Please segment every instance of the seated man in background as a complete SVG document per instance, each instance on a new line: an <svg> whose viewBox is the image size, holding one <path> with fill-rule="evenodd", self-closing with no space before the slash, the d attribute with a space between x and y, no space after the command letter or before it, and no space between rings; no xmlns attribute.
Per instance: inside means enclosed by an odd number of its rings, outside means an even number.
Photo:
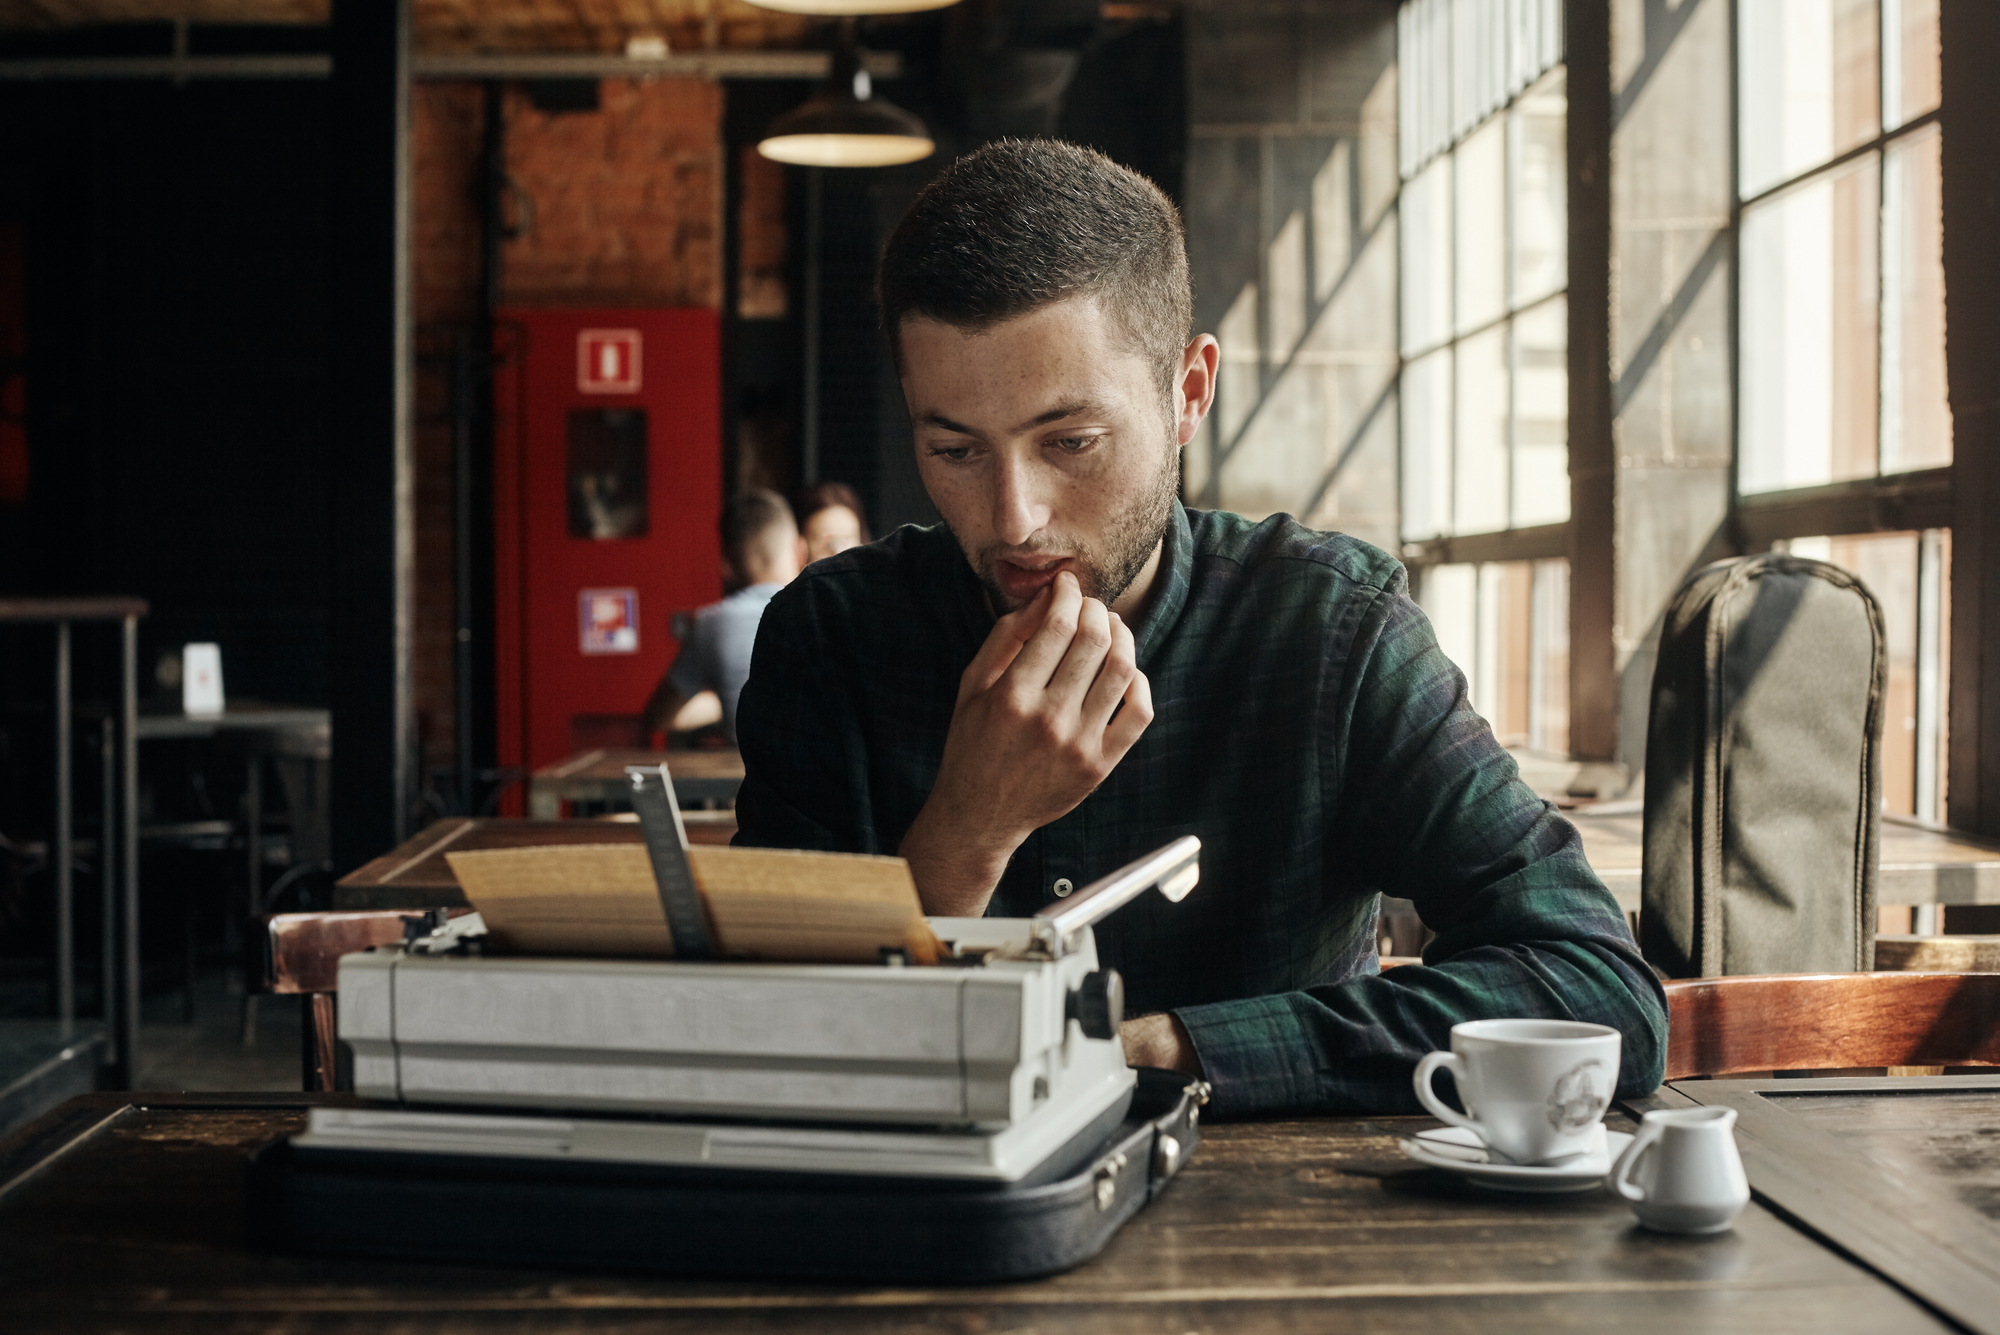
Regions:
<svg viewBox="0 0 2000 1335"><path fill-rule="evenodd" d="M1182 834L1201 838L1201 885L1180 905L1147 895L1096 926L1098 952L1126 978L1128 1060L1204 1074L1221 1112L1415 1110L1412 1068L1462 1020L1520 1016L1595 1021L1622 1031L1624 1094L1653 1089L1665 1060L1664 996L1569 823L1523 784L1413 600L1401 564L1367 543L1296 523L1185 509L1178 498L1180 457L1211 407L1219 356L1213 336L1190 336L1191 292L1179 214L1153 184L1091 151L1047 141L992 143L957 161L922 191L890 239L879 267L879 301L912 422L918 471L945 525L910 528L816 564L770 604L743 697L738 843L903 855L931 915L1024 917ZM1382 894L1410 897L1436 935L1420 965L1379 972L1375 931Z"/></svg>
<svg viewBox="0 0 2000 1335"><path fill-rule="evenodd" d="M690 731L719 722L729 743L735 746L737 701L748 674L758 625L772 596L800 572L799 536L789 506L774 492L759 489L745 492L727 503L720 526L729 582L739 587L724 599L694 612L675 661L645 704L644 723L647 733Z"/></svg>
<svg viewBox="0 0 2000 1335"><path fill-rule="evenodd" d="M792 505L801 536L803 566L871 541L858 495L847 483L824 481L798 494Z"/></svg>

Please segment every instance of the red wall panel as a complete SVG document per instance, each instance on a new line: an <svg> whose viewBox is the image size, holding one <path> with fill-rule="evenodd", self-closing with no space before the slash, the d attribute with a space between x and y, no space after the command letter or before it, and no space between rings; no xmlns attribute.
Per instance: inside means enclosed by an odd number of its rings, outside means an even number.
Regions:
<svg viewBox="0 0 2000 1335"><path fill-rule="evenodd" d="M497 342L504 369L496 379L495 479L497 692L500 764L538 769L572 752L572 720L579 715L636 715L678 648L669 633L670 614L715 601L722 593L718 522L722 498L719 320L704 309L612 309L504 310ZM570 524L571 413L607 409L642 409L646 428L646 530L643 536L604 538L575 536ZM636 653L584 653L578 596L585 589L634 589L638 607ZM634 330L640 336L637 390L590 393L578 352L585 331Z"/></svg>

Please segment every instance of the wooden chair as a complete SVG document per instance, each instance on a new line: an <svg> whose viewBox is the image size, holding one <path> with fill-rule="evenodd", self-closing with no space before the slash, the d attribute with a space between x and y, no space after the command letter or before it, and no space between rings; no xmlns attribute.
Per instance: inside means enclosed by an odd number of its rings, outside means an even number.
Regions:
<svg viewBox="0 0 2000 1335"><path fill-rule="evenodd" d="M2000 1065L2000 974L1878 972L1868 973L1723 976L1665 982L1670 1027L1665 1079L1759 1071Z"/></svg>
<svg viewBox="0 0 2000 1335"><path fill-rule="evenodd" d="M305 999L302 1023L302 1086L307 1092L336 1089L336 1000L339 960L342 955L404 940L407 920L423 911L388 910L278 914L262 918L262 967L255 987L265 993L302 995ZM455 909L451 917L470 910Z"/></svg>

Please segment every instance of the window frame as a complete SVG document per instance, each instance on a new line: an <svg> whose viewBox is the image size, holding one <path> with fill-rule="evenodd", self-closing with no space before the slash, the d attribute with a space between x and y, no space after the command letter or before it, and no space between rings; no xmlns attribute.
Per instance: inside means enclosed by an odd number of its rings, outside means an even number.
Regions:
<svg viewBox="0 0 2000 1335"><path fill-rule="evenodd" d="M1729 388L1731 407L1729 538L1738 553L1778 550L1796 539L1910 532L1917 534L1918 566L1916 819L1941 823L1946 816L1942 781L1935 751L1944 702L1938 693L1945 625L1935 594L1945 579L1942 533L1953 528L1953 464L1888 473L1881 472L1882 324L1883 214L1889 188L1886 167L1890 146L1935 126L1943 133L1943 104L1884 129L1888 116L1889 4L1877 0L1877 132L1872 138L1745 195L1742 188L1742 0L1729 0L1727 14L1729 50L1729 173L1731 200L1728 222L1729 286ZM1744 448L1741 242L1744 213L1872 156L1877 164L1876 234L1878 284L1876 357L1878 421L1874 475L1797 488L1744 493L1741 484Z"/></svg>

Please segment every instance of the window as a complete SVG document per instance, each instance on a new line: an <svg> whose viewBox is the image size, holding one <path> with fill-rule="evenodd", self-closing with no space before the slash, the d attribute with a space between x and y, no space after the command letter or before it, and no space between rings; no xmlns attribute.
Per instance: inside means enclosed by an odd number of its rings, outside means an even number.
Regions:
<svg viewBox="0 0 2000 1335"><path fill-rule="evenodd" d="M1738 191L1740 214L1738 491L1747 496L1945 465L1951 461L1951 421L1945 391L1937 0L1767 0L1738 6Z"/></svg>
<svg viewBox="0 0 2000 1335"><path fill-rule="evenodd" d="M1401 10L1402 136L1402 537L1409 542L1560 524L1568 519L1565 92L1556 5L1488 0L1415 0Z"/></svg>
<svg viewBox="0 0 2000 1335"><path fill-rule="evenodd" d="M1945 379L1941 199L1940 53L1937 0L1776 0L1737 6L1739 396L1736 469L1739 511L1753 520L1775 513L1768 494L1831 484L1867 488L1879 477L1951 464L1952 428ZM1805 504L1783 518L1773 545L1841 566L1859 576L1882 605L1891 661L1883 747L1884 802L1887 813L1938 821L1945 815L1950 531L1829 532L1816 526L1837 519L1866 524L1868 507Z"/></svg>
<svg viewBox="0 0 2000 1335"><path fill-rule="evenodd" d="M1472 702L1505 745L1564 755L1569 749L1569 572L1566 560L1548 559L1548 528L1569 520L1566 97L1558 4L1550 0L1409 0L1399 12L1401 295L1401 535L1417 594L1446 652L1466 675ZM1473 535L1478 554L1459 553L1453 544Z"/></svg>
<svg viewBox="0 0 2000 1335"><path fill-rule="evenodd" d="M1418 586L1418 602L1432 622L1443 651L1466 673L1471 701L1504 746L1562 755L1569 749L1568 706L1568 563L1561 560L1442 564L1425 570Z"/></svg>
<svg viewBox="0 0 2000 1335"><path fill-rule="evenodd" d="M1950 530L1794 538L1782 544L1791 554L1827 561L1858 575L1882 607L1889 662L1882 749L1883 808L1887 813L1940 821L1943 817L1948 744L1945 703L1949 693L1948 619L1950 552Z"/></svg>

